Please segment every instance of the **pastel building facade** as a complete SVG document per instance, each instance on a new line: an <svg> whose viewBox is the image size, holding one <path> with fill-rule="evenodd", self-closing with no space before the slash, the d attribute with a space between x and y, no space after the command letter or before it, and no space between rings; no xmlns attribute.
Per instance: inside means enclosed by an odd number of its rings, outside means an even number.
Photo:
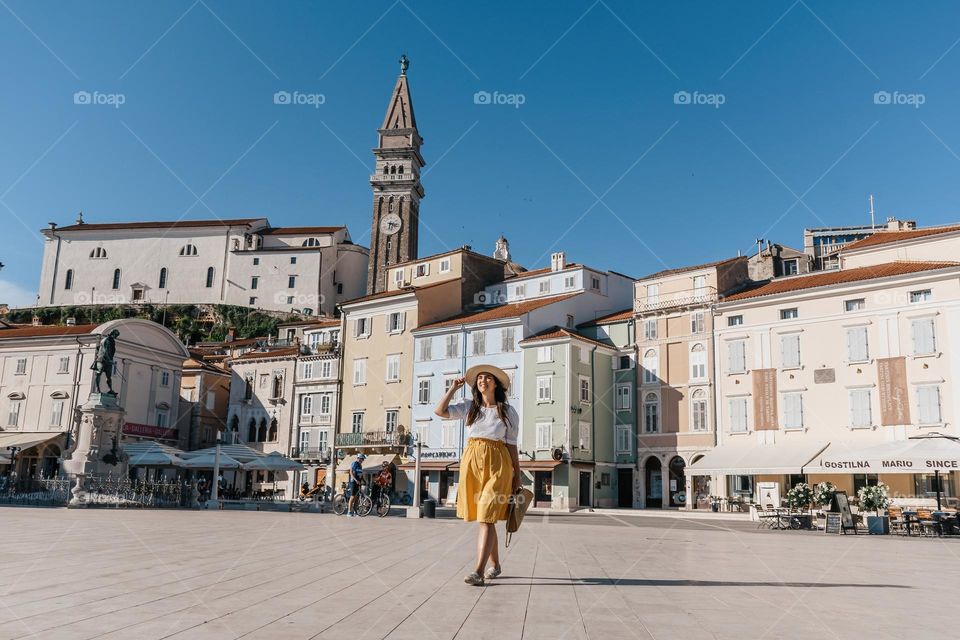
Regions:
<svg viewBox="0 0 960 640"><path fill-rule="evenodd" d="M747 257L737 257L722 261L661 271L636 281L634 306L639 364L637 399L638 421L638 503L641 508L709 508L711 488L709 476L691 477L685 469L715 446L714 409L716 386L714 363L715 308L719 299L746 286L749 281Z"/></svg>
<svg viewBox="0 0 960 640"><path fill-rule="evenodd" d="M67 447L66 434L77 429L78 411L95 389L95 376L91 368L99 341L113 330L118 330L113 381L118 403L125 411L121 443L153 440L179 448L186 447L189 433L177 426L180 398L181 366L189 354L174 334L159 324L139 319L123 319L95 325L13 327L0 329L0 464L9 467L10 459L6 446L21 447L16 460L18 477L54 476L59 472L59 460ZM103 377L100 388L106 392L106 381Z"/></svg>
<svg viewBox="0 0 960 640"><path fill-rule="evenodd" d="M712 474L716 494L760 500L767 496L781 496L798 481L829 481L852 494L867 483L886 482L896 496L928 497L934 494L933 474L900 474L814 473L820 453L844 452L933 432L959 437L960 400L956 394L960 365L955 354L960 340L960 263L940 261L891 261L769 281L730 296L718 304L715 336L717 449L694 466L693 473ZM957 496L957 472L946 477L941 490L950 498ZM947 252L938 255L960 255L956 238Z"/></svg>

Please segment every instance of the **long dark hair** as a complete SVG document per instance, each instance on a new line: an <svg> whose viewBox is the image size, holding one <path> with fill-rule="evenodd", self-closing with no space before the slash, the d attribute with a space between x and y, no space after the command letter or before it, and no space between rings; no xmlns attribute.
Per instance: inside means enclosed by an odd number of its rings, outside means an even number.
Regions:
<svg viewBox="0 0 960 640"><path fill-rule="evenodd" d="M491 374L487 374L493 377L495 385L494 395L496 403L497 413L501 421L509 428L511 427L507 413L508 406L505 388L499 379ZM481 409L484 405L483 397L475 382L472 388L472 403L466 418L466 423L468 426L473 424L480 414Z"/></svg>

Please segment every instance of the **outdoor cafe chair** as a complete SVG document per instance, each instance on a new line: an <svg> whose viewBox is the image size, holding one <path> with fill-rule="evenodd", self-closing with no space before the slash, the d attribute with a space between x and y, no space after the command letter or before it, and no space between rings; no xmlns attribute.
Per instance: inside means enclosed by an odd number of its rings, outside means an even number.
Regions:
<svg viewBox="0 0 960 640"><path fill-rule="evenodd" d="M904 518L902 507L892 506L888 508L888 514L891 534L892 533L906 534L906 524Z"/></svg>
<svg viewBox="0 0 960 640"><path fill-rule="evenodd" d="M920 527L920 536L932 535L939 526L939 523L935 520L931 511L927 509L918 509L916 515L916 521Z"/></svg>

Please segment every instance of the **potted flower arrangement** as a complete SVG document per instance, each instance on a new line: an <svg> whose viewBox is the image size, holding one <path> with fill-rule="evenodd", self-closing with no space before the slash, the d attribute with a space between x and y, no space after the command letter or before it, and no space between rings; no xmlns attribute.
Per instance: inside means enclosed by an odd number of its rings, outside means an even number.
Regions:
<svg viewBox="0 0 960 640"><path fill-rule="evenodd" d="M786 499L789 507L802 511L808 511L814 502L814 490L809 484L800 482L787 492ZM799 527L807 528L811 527L812 517L808 514L800 516L792 516L791 521L795 520ZM792 525L793 529L798 527Z"/></svg>
<svg viewBox="0 0 960 640"><path fill-rule="evenodd" d="M866 517L868 532L872 534L889 534L889 516L880 516L880 510L885 509L890 505L890 499L888 495L889 487L881 482L875 485L862 487L858 492L858 497L860 508L865 511L873 511L875 515Z"/></svg>
<svg viewBox="0 0 960 640"><path fill-rule="evenodd" d="M834 495L837 491L836 486L829 482L820 482L815 486L814 491L813 503L821 508L825 507L831 503Z"/></svg>

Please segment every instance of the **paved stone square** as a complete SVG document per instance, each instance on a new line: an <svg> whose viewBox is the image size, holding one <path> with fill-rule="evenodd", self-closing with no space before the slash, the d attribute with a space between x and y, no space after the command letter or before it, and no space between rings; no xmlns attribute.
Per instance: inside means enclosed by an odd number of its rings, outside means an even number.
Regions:
<svg viewBox="0 0 960 640"><path fill-rule="evenodd" d="M461 581L474 555L475 527L452 519L412 520L396 517L355 519L306 513L79 510L0 508L0 640L31 638L63 640L109 639L348 638L548 638L552 639L613 638L929 638L950 636L956 627L957 576L960 572L960 541L759 531L749 522L607 514L532 516L504 556L504 575L486 588L469 587Z"/></svg>

